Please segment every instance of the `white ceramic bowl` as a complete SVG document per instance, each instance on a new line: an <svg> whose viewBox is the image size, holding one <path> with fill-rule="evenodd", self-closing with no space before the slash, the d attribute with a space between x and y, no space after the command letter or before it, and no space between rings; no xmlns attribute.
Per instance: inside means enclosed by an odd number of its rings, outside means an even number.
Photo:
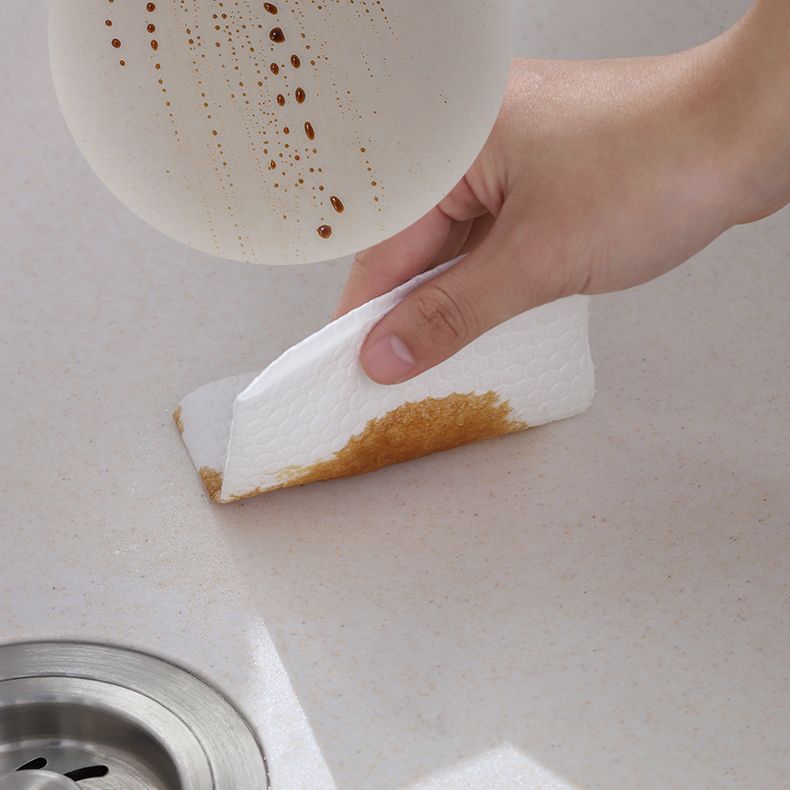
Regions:
<svg viewBox="0 0 790 790"><path fill-rule="evenodd" d="M250 0L55 0L51 16L50 46L53 77L64 115L79 147L99 177L124 204L157 229L197 249L232 259L272 264L289 264L335 258L380 241L415 221L453 187L475 159L490 132L503 96L510 58L511 0L278 0L273 4Z"/></svg>

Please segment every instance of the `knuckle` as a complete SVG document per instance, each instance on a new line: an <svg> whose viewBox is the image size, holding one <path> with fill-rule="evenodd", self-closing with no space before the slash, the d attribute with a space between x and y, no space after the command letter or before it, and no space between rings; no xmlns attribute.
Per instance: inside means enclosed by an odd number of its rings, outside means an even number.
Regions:
<svg viewBox="0 0 790 790"><path fill-rule="evenodd" d="M369 269L372 261L375 261L375 257L373 254L373 248L369 248L358 252L354 255L352 267L360 271L365 271Z"/></svg>
<svg viewBox="0 0 790 790"><path fill-rule="evenodd" d="M472 314L468 307L446 289L437 284L428 284L416 296L415 306L419 320L423 326L429 330L431 334L441 339L444 343L453 344L464 341L471 336L473 325Z"/></svg>

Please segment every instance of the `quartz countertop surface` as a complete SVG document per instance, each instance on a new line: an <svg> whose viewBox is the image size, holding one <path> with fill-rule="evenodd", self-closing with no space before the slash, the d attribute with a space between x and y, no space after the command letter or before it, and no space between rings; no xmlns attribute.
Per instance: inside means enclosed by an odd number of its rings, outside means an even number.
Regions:
<svg viewBox="0 0 790 790"><path fill-rule="evenodd" d="M328 320L348 262L279 270L225 262L183 248L143 224L106 192L79 155L61 119L48 75L45 2L32 0L4 7L0 139L0 405L2 409L0 641L64 638L112 642L165 656L211 679L246 713L267 749L275 788L394 790L408 788L778 788L790 786L790 212L726 234L690 264L641 289L593 300L592 341L598 376L598 397L588 415L354 479L296 489L221 509L208 503L169 416L175 403L198 385L264 364ZM703 41L738 17L745 2L521 1L520 53L579 57L667 51Z"/></svg>

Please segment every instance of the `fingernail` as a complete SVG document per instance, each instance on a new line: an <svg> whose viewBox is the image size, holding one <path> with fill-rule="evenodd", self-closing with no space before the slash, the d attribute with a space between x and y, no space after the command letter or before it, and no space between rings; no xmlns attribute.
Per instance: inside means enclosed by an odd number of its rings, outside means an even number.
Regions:
<svg viewBox="0 0 790 790"><path fill-rule="evenodd" d="M406 344L398 337L394 335L387 335L377 340L365 350L362 360L363 365L370 378L380 383L389 384L396 383L406 376L414 367L415 361Z"/></svg>

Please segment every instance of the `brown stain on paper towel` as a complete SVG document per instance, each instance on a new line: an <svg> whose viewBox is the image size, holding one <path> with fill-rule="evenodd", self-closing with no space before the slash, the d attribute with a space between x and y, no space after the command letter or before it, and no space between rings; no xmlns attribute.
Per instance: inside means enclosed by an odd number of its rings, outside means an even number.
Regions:
<svg viewBox="0 0 790 790"><path fill-rule="evenodd" d="M198 471L209 498L216 503L220 503L220 496L223 483L223 478L222 473L209 467L203 467Z"/></svg>
<svg viewBox="0 0 790 790"><path fill-rule="evenodd" d="M181 405L177 406L172 415L174 421L179 431L179 433L183 435L184 431L184 425L182 417L182 410Z"/></svg>
<svg viewBox="0 0 790 790"><path fill-rule="evenodd" d="M350 438L347 444L331 458L308 466L285 467L278 475L280 483L265 489L257 489L233 499L241 500L279 489L306 485L310 483L364 474L385 467L475 442L528 429L527 423L513 419L511 403L502 400L495 391L483 393L452 394L442 398L430 398L414 403L405 403L382 417L370 420L362 432ZM222 474L204 467L199 471L210 497L217 502L222 485Z"/></svg>
<svg viewBox="0 0 790 790"><path fill-rule="evenodd" d="M208 467L203 467L199 470L199 474L209 497L214 503L219 503L223 480L222 473ZM185 428L182 415L182 408L179 404L173 412L172 417L180 434L183 436Z"/></svg>

